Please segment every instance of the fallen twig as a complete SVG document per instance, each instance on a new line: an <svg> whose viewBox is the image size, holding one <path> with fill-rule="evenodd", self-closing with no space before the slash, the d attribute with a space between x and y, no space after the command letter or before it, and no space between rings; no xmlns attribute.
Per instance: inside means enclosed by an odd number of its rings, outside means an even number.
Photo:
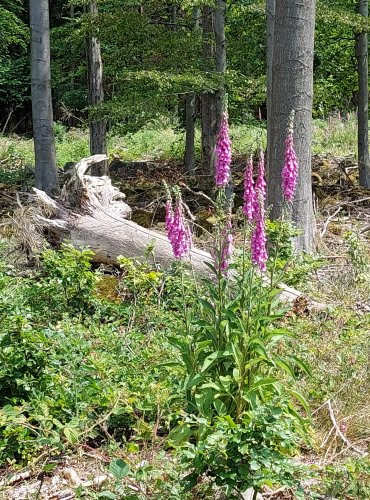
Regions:
<svg viewBox="0 0 370 500"><path fill-rule="evenodd" d="M188 185L183 182L179 182L179 186L182 187L193 194L197 196L200 196L204 198L213 206L215 205L214 201L207 195L202 191L195 191L191 189Z"/></svg>
<svg viewBox="0 0 370 500"><path fill-rule="evenodd" d="M327 401L327 402L330 418L336 431L336 433L347 446L347 447L352 449L357 453L362 456L367 456L368 454L362 450L358 449L354 444L350 442L342 432L340 429L335 417L334 411L330 400Z"/></svg>
<svg viewBox="0 0 370 500"><path fill-rule="evenodd" d="M320 234L320 237L323 238L326 232L327 228L330 223L339 212L341 211L342 207L341 205L334 213L335 214L330 215L327 219L324 225L323 229Z"/></svg>
<svg viewBox="0 0 370 500"><path fill-rule="evenodd" d="M327 207L323 208L323 210L328 211L335 208L361 203L366 201L370 201L370 196L362 198L356 200L348 201L343 201L334 205Z"/></svg>

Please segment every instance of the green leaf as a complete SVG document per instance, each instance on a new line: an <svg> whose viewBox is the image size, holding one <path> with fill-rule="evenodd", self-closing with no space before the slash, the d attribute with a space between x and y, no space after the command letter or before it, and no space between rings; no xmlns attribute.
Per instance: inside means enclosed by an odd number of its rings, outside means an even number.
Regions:
<svg viewBox="0 0 370 500"><path fill-rule="evenodd" d="M215 395L213 390L209 389L204 389L203 388L202 393L195 394L195 399L196 405L201 416L206 417L204 418L208 419L212 417L212 412L211 407L214 400Z"/></svg>
<svg viewBox="0 0 370 500"><path fill-rule="evenodd" d="M63 430L63 434L64 434L68 442L68 443L73 444L79 441L79 434L77 430L74 428L69 426L65 426Z"/></svg>
<svg viewBox="0 0 370 500"><path fill-rule="evenodd" d="M287 373L294 379L296 379L296 377L293 369L288 363L283 360L279 358L275 360L275 364L285 371Z"/></svg>
<svg viewBox="0 0 370 500"><path fill-rule="evenodd" d="M250 465L250 469L254 471L259 470L261 468L259 463L255 461L252 460L249 465Z"/></svg>
<svg viewBox="0 0 370 500"><path fill-rule="evenodd" d="M227 407L221 400L217 399L214 401L214 406L219 416L222 416L227 414Z"/></svg>
<svg viewBox="0 0 370 500"><path fill-rule="evenodd" d="M120 480L121 480L129 474L130 470L129 466L128 465L124 460L120 459L115 459L110 463L109 468L109 472L113 475L115 479Z"/></svg>
<svg viewBox="0 0 370 500"><path fill-rule="evenodd" d="M277 379L271 377L267 377L259 380L253 384L247 392L248 393L255 391L258 388L265 386L272 386L279 382Z"/></svg>
<svg viewBox="0 0 370 500"><path fill-rule="evenodd" d="M212 344L212 340L204 340L206 341L202 341L196 344L195 353L197 354L199 353L207 347Z"/></svg>
<svg viewBox="0 0 370 500"><path fill-rule="evenodd" d="M249 370L252 367L262 362L266 362L270 364L269 360L267 358L263 357L258 357L252 359L245 364L245 370Z"/></svg>
<svg viewBox="0 0 370 500"><path fill-rule="evenodd" d="M13 417L17 416L19 414L19 410L17 408L10 405L5 405L2 409L2 411L6 416Z"/></svg>
<svg viewBox="0 0 370 500"><path fill-rule="evenodd" d="M98 494L98 498L105 498L114 500L117 499L117 495L109 491L103 491Z"/></svg>
<svg viewBox="0 0 370 500"><path fill-rule="evenodd" d="M168 436L168 441L172 442L176 445L180 445L186 441L187 441L190 436L192 435L192 431L189 425L180 425L171 430L171 431Z"/></svg>
<svg viewBox="0 0 370 500"><path fill-rule="evenodd" d="M215 314L215 309L213 305L210 302L203 298L198 298L199 303L203 306L203 308L207 309L208 310L213 314Z"/></svg>
<svg viewBox="0 0 370 500"><path fill-rule="evenodd" d="M190 375L185 385L185 389L189 389L195 386L204 381L204 376L200 374L195 374L191 376Z"/></svg>
<svg viewBox="0 0 370 500"><path fill-rule="evenodd" d="M217 275L218 273L214 265L213 266L210 262L204 261L204 263L213 273Z"/></svg>
<svg viewBox="0 0 370 500"><path fill-rule="evenodd" d="M165 368L168 367L181 367L185 366L179 361L175 361L171 362L166 362L160 363L156 366Z"/></svg>
<svg viewBox="0 0 370 500"><path fill-rule="evenodd" d="M293 360L296 365L305 373L310 376L312 375L309 366L301 359L296 356L292 355L290 355L289 358Z"/></svg>
<svg viewBox="0 0 370 500"><path fill-rule="evenodd" d="M224 358L225 356L225 352L223 351L216 351L206 357L204 361L201 369L201 373L203 373L218 359Z"/></svg>
<svg viewBox="0 0 370 500"><path fill-rule="evenodd" d="M267 341L272 339L277 340L278 340L285 337L294 337L295 335L294 333L284 329L275 329L272 331L267 333L265 337L266 342Z"/></svg>
<svg viewBox="0 0 370 500"><path fill-rule="evenodd" d="M289 393L294 397L300 402L302 406L308 414L310 413L310 409L308 404L306 400L303 395L299 392L295 390L289 389Z"/></svg>

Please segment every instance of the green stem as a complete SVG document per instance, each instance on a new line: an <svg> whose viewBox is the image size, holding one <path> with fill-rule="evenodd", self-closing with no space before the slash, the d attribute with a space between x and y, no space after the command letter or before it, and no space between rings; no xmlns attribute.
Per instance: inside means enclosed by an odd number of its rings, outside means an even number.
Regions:
<svg viewBox="0 0 370 500"><path fill-rule="evenodd" d="M284 200L282 207L281 217L280 222L281 223L279 228L278 237L276 242L275 251L272 270L271 269L270 280L270 291L272 291L275 285L274 284L274 279L276 270L278 254L280 244L283 231L284 213L285 202ZM268 309L267 314L270 315L271 311L272 304L270 300L268 302Z"/></svg>

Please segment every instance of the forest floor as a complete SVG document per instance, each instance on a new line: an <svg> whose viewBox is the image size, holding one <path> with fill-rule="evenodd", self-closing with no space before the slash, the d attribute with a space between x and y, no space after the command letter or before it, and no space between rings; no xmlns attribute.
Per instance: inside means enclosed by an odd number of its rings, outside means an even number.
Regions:
<svg viewBox="0 0 370 500"><path fill-rule="evenodd" d="M176 389L175 374L158 368L158 363L177 355L166 338L179 328L174 301L177 288L169 292L168 302L159 310L147 285L148 272L140 268L133 281L129 271L99 270L86 271L84 283L98 272L99 280L90 284L96 299L93 305L88 302L88 317L74 308L73 289L60 290L64 278L79 281L79 275L71 275L71 262L77 257L68 250L61 254L46 254L36 268L29 268L11 229L2 225L0 291L3 304L0 320L1 340L21 322L24 334L22 341L30 359L45 366L46 379L41 381L21 367L15 339L14 353L12 369L0 368L0 382L6 385L11 376L19 381L19 390L26 403L3 406L0 412L0 459L6 465L0 473L0 498L12 500L31 499L66 500L74 498L135 498L139 499L218 498L202 485L190 496L183 496L178 487L183 473L176 457L165 448L165 427L176 409L176 403L169 403L169 395ZM297 461L306 467L303 483L306 498L370 499L370 404L369 400L370 384L370 193L357 187L357 173L352 120L335 120L316 123L313 166L318 254L314 257L293 258L284 270L284 280L325 307L313 309L305 299L298 300L283 319L284 325L296 333L289 348L311 366L312 376L297 379L296 388L308 399L312 417L310 444L303 447ZM150 171L138 168L133 176L126 163L115 171L115 181L127 195L128 203L134 207L134 219L143 225L161 227L163 223L163 192L160 179L182 182L186 202L202 227L211 230L212 214L199 191L205 189L204 179L183 176L173 144L178 144L177 140L156 142L170 147L168 151L149 156L148 151L154 151L154 133L143 132L147 139L111 139L116 144L115 155L122 160L149 161ZM30 144L2 138L0 142L0 196L3 221L8 221L17 207L14 192L27 190L32 181L31 162L28 158ZM59 148L60 165L87 155L82 136L70 141L63 136L59 144L64 144L63 156ZM297 499L292 491L273 488L264 490L265 499ZM236 203L240 197L243 164L236 165ZM140 144L135 155L122 150L122 144L137 140ZM47 358L39 358L35 348L40 342L48 344ZM240 131L233 136L242 153L248 149ZM123 459L130 468L130 473L115 467L114 459ZM207 246L208 232L203 230L197 235L200 245ZM257 130L248 136L254 141L261 131ZM168 139L173 132L159 132ZM140 275L140 287L132 284ZM62 281L54 272L61 270Z"/></svg>

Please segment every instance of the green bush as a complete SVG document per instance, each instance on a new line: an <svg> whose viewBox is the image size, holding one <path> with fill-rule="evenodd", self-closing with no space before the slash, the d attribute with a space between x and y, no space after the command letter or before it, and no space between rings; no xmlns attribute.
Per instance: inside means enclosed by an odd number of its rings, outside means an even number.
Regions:
<svg viewBox="0 0 370 500"><path fill-rule="evenodd" d="M296 420L293 416L288 417L289 412L281 401L259 407L244 414L240 422L236 422L228 415L216 418L212 424L201 417L193 420L189 419L189 424L199 427L199 440L194 444L189 442L182 448L182 455L185 463L190 464L192 471L185 479L187 488L192 489L201 475L210 475L218 486L222 488L228 498L239 498L240 493L251 487L258 491L265 485L273 486L278 484L299 490L299 481L296 474L301 468L290 457L297 451L299 442Z"/></svg>
<svg viewBox="0 0 370 500"><path fill-rule="evenodd" d="M91 268L91 251L76 251L71 245L65 245L58 251L48 250L42 254L40 270L31 278L12 277L13 270L4 265L0 265L0 387L0 463L25 464L46 447L57 452L74 446L78 443L91 440L106 444L108 435L113 444L152 439L152 429L160 406L167 417L174 411L169 396L177 382L164 377L160 362L165 361L173 350L166 341L170 331L176 328L176 319L169 313L159 310L150 300L134 305L130 301L113 303L97 297L96 286L99 276ZM151 291L146 287L141 296Z"/></svg>

